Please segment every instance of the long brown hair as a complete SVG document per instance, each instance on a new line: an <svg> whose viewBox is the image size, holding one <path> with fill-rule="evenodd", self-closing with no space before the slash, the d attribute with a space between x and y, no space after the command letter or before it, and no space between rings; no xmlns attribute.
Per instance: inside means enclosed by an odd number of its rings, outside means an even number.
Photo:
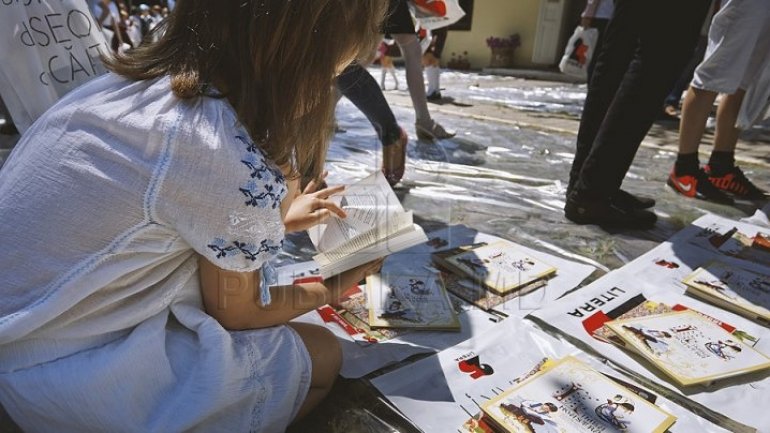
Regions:
<svg viewBox="0 0 770 433"><path fill-rule="evenodd" d="M387 6L387 0L180 0L160 29L163 35L158 42L140 46L126 54L105 61L109 70L131 79L142 80L170 75L172 91L181 99L212 96L211 85L222 90L251 136L279 166L292 165L295 173L316 177L322 170L327 147L331 137L335 96L333 88L335 74L341 63L354 57L370 56L380 36L380 28Z"/></svg>

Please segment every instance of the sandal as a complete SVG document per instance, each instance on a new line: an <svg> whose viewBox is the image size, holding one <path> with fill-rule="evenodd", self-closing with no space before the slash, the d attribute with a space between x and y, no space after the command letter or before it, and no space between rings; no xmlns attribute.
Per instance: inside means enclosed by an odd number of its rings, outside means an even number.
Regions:
<svg viewBox="0 0 770 433"><path fill-rule="evenodd" d="M428 125L419 122L415 123L415 128L417 135L419 139L428 140L452 138L457 134L453 131L448 131L443 128L440 124L434 121L429 121L432 122Z"/></svg>
<svg viewBox="0 0 770 433"><path fill-rule="evenodd" d="M408 138L407 134L401 127L399 138L394 142L388 145L383 145L383 162L382 171L386 179L391 186L395 186L401 179L405 173L406 153Z"/></svg>

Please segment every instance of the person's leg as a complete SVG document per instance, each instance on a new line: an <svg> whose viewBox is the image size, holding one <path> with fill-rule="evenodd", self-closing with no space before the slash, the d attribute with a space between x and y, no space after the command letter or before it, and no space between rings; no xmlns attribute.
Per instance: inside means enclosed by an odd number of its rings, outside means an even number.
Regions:
<svg viewBox="0 0 770 433"><path fill-rule="evenodd" d="M707 44L707 38L701 36L698 41L696 48L688 64L682 73L664 102L664 112L670 115L677 116L677 112L684 93L688 88L693 76L695 69L702 60L704 56ZM666 107L672 107L667 111Z"/></svg>
<svg viewBox="0 0 770 433"><path fill-rule="evenodd" d="M422 64L422 54L419 42L415 33L407 34L401 33L392 35L398 44L405 62L407 86L412 100L416 118L415 126L418 137L426 139L445 138L453 137L455 133L446 130L432 119L427 104L427 99L423 77Z"/></svg>
<svg viewBox="0 0 770 433"><path fill-rule="evenodd" d="M406 153L408 138L406 134L398 124L393 113L376 81L366 69L356 63L347 67L337 79L337 85L340 92L362 111L374 127L383 146L383 173L390 184L394 185L400 181L405 171Z"/></svg>
<svg viewBox="0 0 770 433"><path fill-rule="evenodd" d="M342 356L341 349L336 337L328 330L318 326L302 323L289 323L299 335L309 353L312 362L310 387L307 395L294 420L297 421L305 416L323 400L331 389L339 373L342 363Z"/></svg>
<svg viewBox="0 0 770 433"><path fill-rule="evenodd" d="M635 27L640 41L640 47L634 60L630 65L599 129L590 152L583 165L576 188L584 197L601 200L610 197L618 191L642 140L646 135L657 115L665 97L680 74L695 46L700 28L707 11L708 3L698 0L684 0L673 2L658 0L641 3L634 0L617 0L614 18L618 18L624 11L632 13L634 23L625 23ZM669 32L660 32L659 28L648 25L655 20Z"/></svg>
<svg viewBox="0 0 770 433"><path fill-rule="evenodd" d="M592 57L587 68L587 83L590 83L596 65L598 54L601 50L604 43L604 39L607 26L610 20L606 19L596 19L594 18L591 22L592 27L597 29L599 35L596 42L593 53Z"/></svg>

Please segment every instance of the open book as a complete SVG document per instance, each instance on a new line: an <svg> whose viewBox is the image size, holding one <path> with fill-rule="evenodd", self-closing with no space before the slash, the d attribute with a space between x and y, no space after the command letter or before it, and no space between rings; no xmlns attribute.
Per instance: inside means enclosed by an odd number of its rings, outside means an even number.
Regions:
<svg viewBox="0 0 770 433"><path fill-rule="evenodd" d="M319 253L312 258L318 263L322 277L327 278L366 263L413 246L427 241L427 237L421 227L413 223L412 213L404 210L395 194L380 171L371 175L347 187L344 193L330 197L348 214L346 219L332 217L327 223L316 226L308 230L309 237Z"/></svg>

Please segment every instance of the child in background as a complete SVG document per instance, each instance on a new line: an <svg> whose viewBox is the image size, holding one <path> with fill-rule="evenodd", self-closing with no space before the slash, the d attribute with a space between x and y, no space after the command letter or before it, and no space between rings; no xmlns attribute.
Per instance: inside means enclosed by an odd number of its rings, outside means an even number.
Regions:
<svg viewBox="0 0 770 433"><path fill-rule="evenodd" d="M398 91L399 85L398 80L393 62L393 58L388 54L395 46L395 41L385 39L379 44L377 57L380 63L381 69L381 75L380 86L383 91L386 90L386 86L385 81L387 73L390 73L395 83L394 89Z"/></svg>

